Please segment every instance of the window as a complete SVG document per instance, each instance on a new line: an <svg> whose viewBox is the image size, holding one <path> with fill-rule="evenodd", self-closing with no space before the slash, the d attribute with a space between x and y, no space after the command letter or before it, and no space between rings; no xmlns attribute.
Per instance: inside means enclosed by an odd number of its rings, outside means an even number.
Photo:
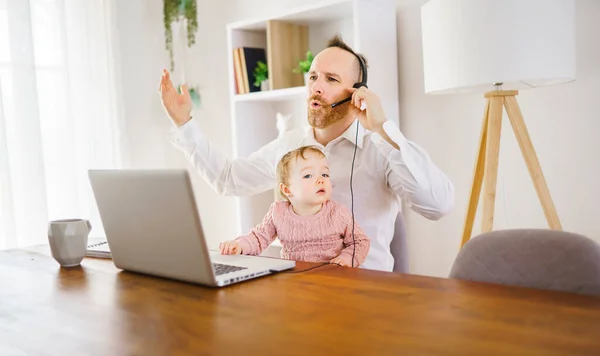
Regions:
<svg viewBox="0 0 600 356"><path fill-rule="evenodd" d="M43 243L47 243L47 224L49 220L68 218L88 218L93 223L92 236L104 236L87 176L87 170L91 168L115 168L121 165L120 122L120 102L115 93L116 59L112 57L114 43L111 0L77 1L47 0L12 1L0 0L0 249Z"/></svg>

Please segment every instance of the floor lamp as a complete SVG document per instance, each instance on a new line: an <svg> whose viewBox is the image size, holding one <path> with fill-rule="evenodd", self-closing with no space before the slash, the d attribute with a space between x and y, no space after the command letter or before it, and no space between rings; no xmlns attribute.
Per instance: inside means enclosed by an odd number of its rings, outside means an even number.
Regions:
<svg viewBox="0 0 600 356"><path fill-rule="evenodd" d="M421 7L425 93L433 94L485 93L485 108L472 184L464 224L461 247L470 239L483 185L482 232L492 231L493 224L503 108L506 111L531 177L550 229L562 229L561 224L516 98L518 90L567 83L575 80L576 65L575 50L575 0L431 0Z"/></svg>

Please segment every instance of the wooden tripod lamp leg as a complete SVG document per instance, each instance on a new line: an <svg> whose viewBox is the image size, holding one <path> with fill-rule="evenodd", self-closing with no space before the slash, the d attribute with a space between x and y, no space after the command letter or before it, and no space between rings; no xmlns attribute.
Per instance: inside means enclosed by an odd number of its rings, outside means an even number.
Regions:
<svg viewBox="0 0 600 356"><path fill-rule="evenodd" d="M525 124L518 104L514 96L508 96L505 98L507 111L509 118L531 177L548 223L551 229L562 230L561 224L545 180L543 173Z"/></svg>
<svg viewBox="0 0 600 356"><path fill-rule="evenodd" d="M483 209L482 228L482 232L488 232L492 230L493 226L498 168L499 159L500 143L502 120L502 115L504 99L502 96L492 96L490 99L490 106L488 124L488 136L487 149L485 161L484 182Z"/></svg>
<svg viewBox="0 0 600 356"><path fill-rule="evenodd" d="M490 103L490 99L487 99L484 112L482 125L476 162L474 170L473 178L464 226L461 244L461 248L470 239L477 210L484 174L485 159L488 128L488 119Z"/></svg>

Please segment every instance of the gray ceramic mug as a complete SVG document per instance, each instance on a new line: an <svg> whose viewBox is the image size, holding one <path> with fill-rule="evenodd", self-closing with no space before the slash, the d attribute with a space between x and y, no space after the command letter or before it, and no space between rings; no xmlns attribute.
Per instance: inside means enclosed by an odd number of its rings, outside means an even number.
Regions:
<svg viewBox="0 0 600 356"><path fill-rule="evenodd" d="M48 236L51 252L54 259L63 267L69 267L78 266L86 255L88 242L88 237L92 227L89 221L84 219L67 219L63 220L58 220L50 221L48 225Z"/></svg>

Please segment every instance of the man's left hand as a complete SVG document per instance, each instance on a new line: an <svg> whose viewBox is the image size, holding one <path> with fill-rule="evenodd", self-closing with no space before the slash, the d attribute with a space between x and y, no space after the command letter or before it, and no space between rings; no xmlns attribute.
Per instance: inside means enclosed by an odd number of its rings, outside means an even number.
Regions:
<svg viewBox="0 0 600 356"><path fill-rule="evenodd" d="M358 89L350 88L348 90L352 95L351 105L355 106L359 110L359 114L357 116L362 126L371 131L379 133L382 132L382 127L386 120L385 114L381 105L380 98L374 92L367 88L363 87ZM366 110L361 110L362 105L366 106Z"/></svg>
<svg viewBox="0 0 600 356"><path fill-rule="evenodd" d="M330 261L330 264L336 264L340 266L346 267L350 267L350 265L342 258L338 256L339 257L336 257Z"/></svg>
<svg viewBox="0 0 600 356"><path fill-rule="evenodd" d="M360 111L357 115L359 121L364 128L378 134L391 145L398 150L399 146L387 135L383 129L383 125L387 120L381 104L380 99L374 92L367 88L362 87L358 89L350 88L347 90L352 94L351 105L355 106Z"/></svg>

